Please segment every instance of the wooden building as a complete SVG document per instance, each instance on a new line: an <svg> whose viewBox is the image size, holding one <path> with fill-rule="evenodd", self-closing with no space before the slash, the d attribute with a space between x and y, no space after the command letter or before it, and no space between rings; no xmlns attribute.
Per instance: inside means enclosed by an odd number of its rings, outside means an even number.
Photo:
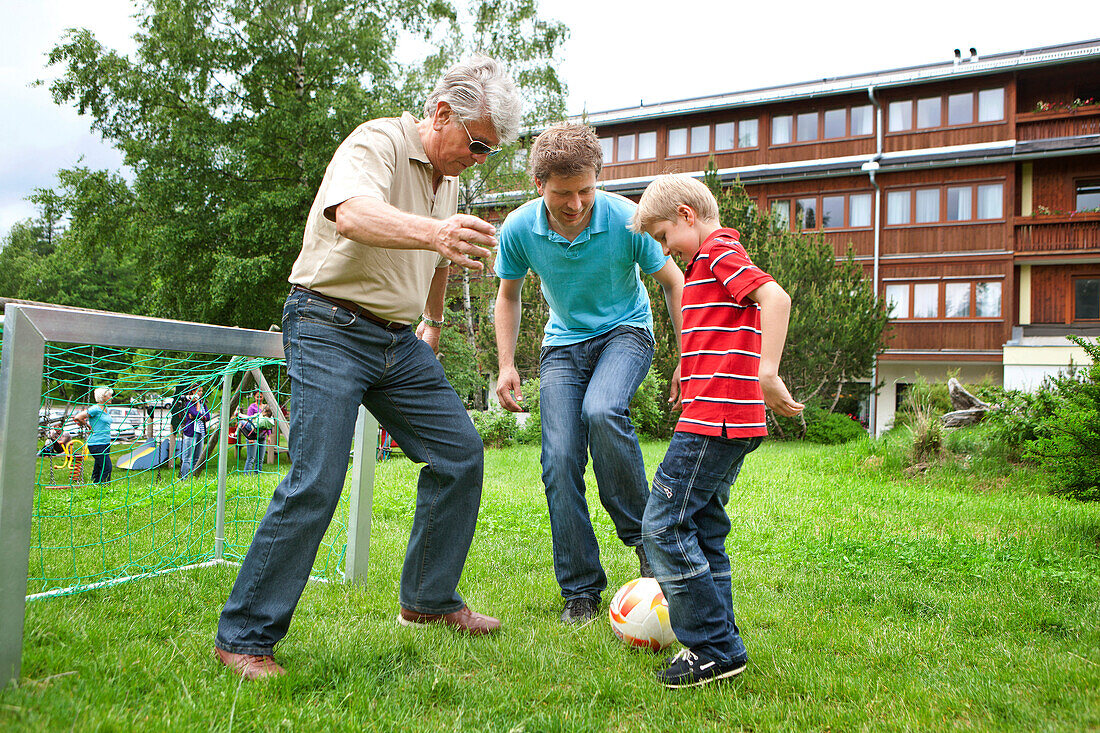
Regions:
<svg viewBox="0 0 1100 733"><path fill-rule="evenodd" d="M881 297L892 305L894 314L888 344L872 376L885 385L866 408L876 433L890 426L902 389L919 375L937 381L956 371L963 381L989 380L1013 388L1037 388L1045 376L1088 357L1064 338L1068 334L1100 335L1100 40L981 56L973 49L941 63L587 114L604 147L605 165L600 181L605 188L636 198L655 174L666 172L701 174L713 156L723 182L739 178L759 206L778 212L792 227L823 232L841 254L850 242Z"/></svg>

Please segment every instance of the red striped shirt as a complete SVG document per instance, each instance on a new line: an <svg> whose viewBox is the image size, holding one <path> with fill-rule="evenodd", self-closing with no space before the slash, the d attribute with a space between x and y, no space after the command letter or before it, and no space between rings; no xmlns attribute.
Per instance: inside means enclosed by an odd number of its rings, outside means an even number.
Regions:
<svg viewBox="0 0 1100 733"><path fill-rule="evenodd" d="M747 294L773 279L753 264L739 241L739 233L732 229L718 229L707 238L687 269L682 302L683 321L681 367L681 383L684 408L676 427L677 431L734 438L766 435L765 408L758 377L761 345L760 308Z"/></svg>

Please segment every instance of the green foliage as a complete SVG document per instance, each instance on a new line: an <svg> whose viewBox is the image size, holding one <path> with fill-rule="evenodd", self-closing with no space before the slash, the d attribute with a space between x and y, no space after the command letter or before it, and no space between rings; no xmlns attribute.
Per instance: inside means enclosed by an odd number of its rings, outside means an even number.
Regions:
<svg viewBox="0 0 1100 733"><path fill-rule="evenodd" d="M839 444L853 440L867 437L867 432L859 422L844 414L826 412L817 408L809 408L804 416L807 424L804 437L806 441L819 444Z"/></svg>
<svg viewBox="0 0 1100 733"><path fill-rule="evenodd" d="M791 232L771 214L760 210L738 181L722 190L712 160L707 173L707 182L718 199L722 224L740 231L740 241L756 265L772 276L791 295L792 305L786 344L780 369L780 375L796 400L832 411L842 397L845 384L869 376L877 354L883 349L888 317L850 247L840 258L822 234Z"/></svg>
<svg viewBox="0 0 1100 733"><path fill-rule="evenodd" d="M467 406L476 406L486 386L485 380L478 368L477 354L464 329L461 314L448 308L445 314L445 324L440 333L439 357L448 380Z"/></svg>
<svg viewBox="0 0 1100 733"><path fill-rule="evenodd" d="M473 412L472 417L474 424L486 447L499 448L515 444L518 427L518 422L515 414L495 406L493 409Z"/></svg>
<svg viewBox="0 0 1100 733"><path fill-rule="evenodd" d="M640 439L662 439L670 436L674 427L674 422L669 419L666 384L652 367L637 389L630 402L630 418Z"/></svg>
<svg viewBox="0 0 1100 733"><path fill-rule="evenodd" d="M926 387L927 383L921 378L906 391L903 404L903 410L909 418L907 423L912 432L912 443L910 453L910 465L917 466L934 462L942 455L944 430L940 418L943 413L939 411L933 401L932 392Z"/></svg>
<svg viewBox="0 0 1100 733"><path fill-rule="evenodd" d="M39 217L16 224L4 237L0 251L0 292L7 297L123 312L142 312L147 283L143 281L141 263L129 248L136 234L133 226L135 199L125 181L118 175L79 167L58 172L58 189L37 189L30 199L39 208ZM67 226L61 227L61 219L67 220Z"/></svg>
<svg viewBox="0 0 1100 733"><path fill-rule="evenodd" d="M1059 485L1057 493L1084 500L1100 501L1100 344L1075 336L1067 337L1083 348L1093 362L1079 379L1063 379L1058 386L1059 401L1054 408L1051 418L1042 422L1037 430L1038 438L1028 447L1028 453L1054 472Z"/></svg>

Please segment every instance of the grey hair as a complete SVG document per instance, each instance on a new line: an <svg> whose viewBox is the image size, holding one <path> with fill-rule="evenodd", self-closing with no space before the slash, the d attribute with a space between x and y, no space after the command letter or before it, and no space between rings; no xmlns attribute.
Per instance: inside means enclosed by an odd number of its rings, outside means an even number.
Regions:
<svg viewBox="0 0 1100 733"><path fill-rule="evenodd" d="M108 392L113 396L113 389L105 386L95 388L93 395L94 401L98 404L102 404L106 401Z"/></svg>
<svg viewBox="0 0 1100 733"><path fill-rule="evenodd" d="M464 121L471 122L487 118L491 120L501 146L517 140L521 119L522 101L515 83L504 65L492 58L482 55L477 55L451 66L443 75L425 102L425 118L432 117L439 101L447 102L458 117Z"/></svg>

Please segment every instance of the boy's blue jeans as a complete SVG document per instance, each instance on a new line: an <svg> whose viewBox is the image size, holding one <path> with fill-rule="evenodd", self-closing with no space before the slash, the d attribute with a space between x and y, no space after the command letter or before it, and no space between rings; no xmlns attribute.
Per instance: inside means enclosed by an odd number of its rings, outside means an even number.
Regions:
<svg viewBox="0 0 1100 733"><path fill-rule="evenodd" d="M266 450L265 437L261 435L254 440L249 440L246 445L246 459L244 471L246 472L259 473L264 459L264 451Z"/></svg>
<svg viewBox="0 0 1100 733"><path fill-rule="evenodd" d="M678 641L695 652L726 662L747 657L733 611L730 562L724 546L732 524L725 510L731 486L736 479L746 455L759 446L763 438L728 439L681 432L675 432L665 457L656 472L643 518L642 530L645 550L669 606L670 623Z"/></svg>
<svg viewBox="0 0 1100 733"><path fill-rule="evenodd" d="M540 365L540 409L542 425L542 467L551 523L555 574L565 600L584 596L598 602L608 582L599 559L599 549L585 498L585 470L590 447L600 500L608 513L621 540L629 547L641 545L641 521L648 486L642 454L629 415L629 402L650 368L654 351L654 337L645 329L621 325L605 334L575 344L543 347Z"/></svg>
<svg viewBox="0 0 1100 733"><path fill-rule="evenodd" d="M243 654L268 654L285 635L311 570L321 541L339 502L348 468L350 448L359 404L364 405L394 437L411 461L426 464L419 474L415 512L400 580L399 603L404 608L426 614L447 614L465 606L456 589L473 537L482 491L483 445L461 401L445 377L442 367L429 346L410 329L390 330L310 294L293 291L285 302L282 329L288 376L291 381L289 451L292 468L277 488L253 539L221 616L215 643L222 650Z"/></svg>

